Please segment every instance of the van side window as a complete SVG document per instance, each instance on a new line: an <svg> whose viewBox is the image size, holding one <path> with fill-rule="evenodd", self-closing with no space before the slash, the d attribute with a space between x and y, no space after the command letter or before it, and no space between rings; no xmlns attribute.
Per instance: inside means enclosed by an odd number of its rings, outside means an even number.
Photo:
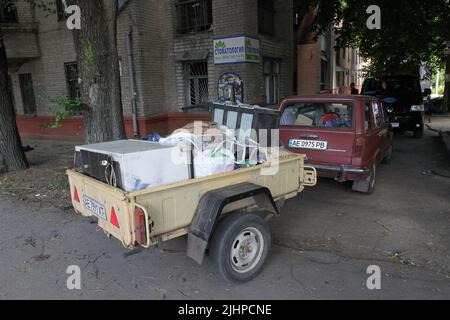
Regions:
<svg viewBox="0 0 450 320"><path fill-rule="evenodd" d="M375 122L373 126L377 128L383 125L383 116L381 108L381 105L376 101L372 101L372 108Z"/></svg>
<svg viewBox="0 0 450 320"><path fill-rule="evenodd" d="M373 122L371 109L371 102L366 102L365 107L365 130L366 134L370 132L373 127Z"/></svg>

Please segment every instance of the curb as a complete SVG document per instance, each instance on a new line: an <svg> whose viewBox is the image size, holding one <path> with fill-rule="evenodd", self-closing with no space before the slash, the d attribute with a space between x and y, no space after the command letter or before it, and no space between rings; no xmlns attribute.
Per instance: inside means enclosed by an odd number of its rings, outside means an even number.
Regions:
<svg viewBox="0 0 450 320"><path fill-rule="evenodd" d="M450 132L446 132L442 131L440 133L441 142L442 141L448 152L450 155Z"/></svg>

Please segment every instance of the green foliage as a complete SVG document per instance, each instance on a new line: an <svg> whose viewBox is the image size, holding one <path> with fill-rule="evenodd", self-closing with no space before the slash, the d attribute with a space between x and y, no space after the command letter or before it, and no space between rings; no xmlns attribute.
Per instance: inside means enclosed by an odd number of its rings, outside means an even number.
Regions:
<svg viewBox="0 0 450 320"><path fill-rule="evenodd" d="M371 72L396 72L418 67L421 61L426 61L437 67L444 59L442 47L443 42L450 39L450 7L449 0L350 0L321 0L317 16L312 29L319 33L325 31L330 25L334 25L338 38L338 47L358 47L363 57L371 60L372 66ZM370 5L378 5L381 10L381 30L368 30L366 23L370 15L366 11ZM320 2L316 0L299 0L301 12L306 13L310 5L316 5Z"/></svg>
<svg viewBox="0 0 450 320"><path fill-rule="evenodd" d="M78 99L73 100L66 98L50 98L50 102L54 103L62 109L62 111L58 111L55 116L55 121L52 123L47 125L48 128L55 129L60 128L63 121L74 116L78 116L83 112L87 110L87 106L83 102L81 98L76 98Z"/></svg>
<svg viewBox="0 0 450 320"><path fill-rule="evenodd" d="M68 190L70 186L69 183L67 176L63 175L59 175L61 176L57 176L48 186L49 190L54 191L63 191Z"/></svg>
<svg viewBox="0 0 450 320"><path fill-rule="evenodd" d="M92 45L89 43L86 48L86 57L89 65L93 65L94 63L94 51Z"/></svg>

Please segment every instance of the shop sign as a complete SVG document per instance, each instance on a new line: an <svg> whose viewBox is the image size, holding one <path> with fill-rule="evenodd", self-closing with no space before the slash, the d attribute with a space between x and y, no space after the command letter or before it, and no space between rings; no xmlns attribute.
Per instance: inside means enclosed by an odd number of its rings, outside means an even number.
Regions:
<svg viewBox="0 0 450 320"><path fill-rule="evenodd" d="M214 60L216 65L225 64L250 63L260 63L260 44L259 40L244 36L240 36L238 37L232 37L216 39L214 41Z"/></svg>

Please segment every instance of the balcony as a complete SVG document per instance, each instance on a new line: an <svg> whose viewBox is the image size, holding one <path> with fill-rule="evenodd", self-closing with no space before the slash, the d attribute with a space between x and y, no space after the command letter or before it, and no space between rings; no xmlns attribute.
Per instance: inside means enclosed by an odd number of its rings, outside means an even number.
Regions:
<svg viewBox="0 0 450 320"><path fill-rule="evenodd" d="M19 66L31 59L38 58L41 56L37 32L37 28L32 26L25 26L20 24L12 25L6 25L2 23L2 28L4 36L4 40L9 67Z"/></svg>
<svg viewBox="0 0 450 320"><path fill-rule="evenodd" d="M19 21L17 9L10 7L4 7L0 9L0 25L2 29L4 38L4 42L8 59L8 64L10 69L19 68L22 64L31 59L38 58L41 56L38 38L38 28L36 24L32 23L20 23Z"/></svg>

